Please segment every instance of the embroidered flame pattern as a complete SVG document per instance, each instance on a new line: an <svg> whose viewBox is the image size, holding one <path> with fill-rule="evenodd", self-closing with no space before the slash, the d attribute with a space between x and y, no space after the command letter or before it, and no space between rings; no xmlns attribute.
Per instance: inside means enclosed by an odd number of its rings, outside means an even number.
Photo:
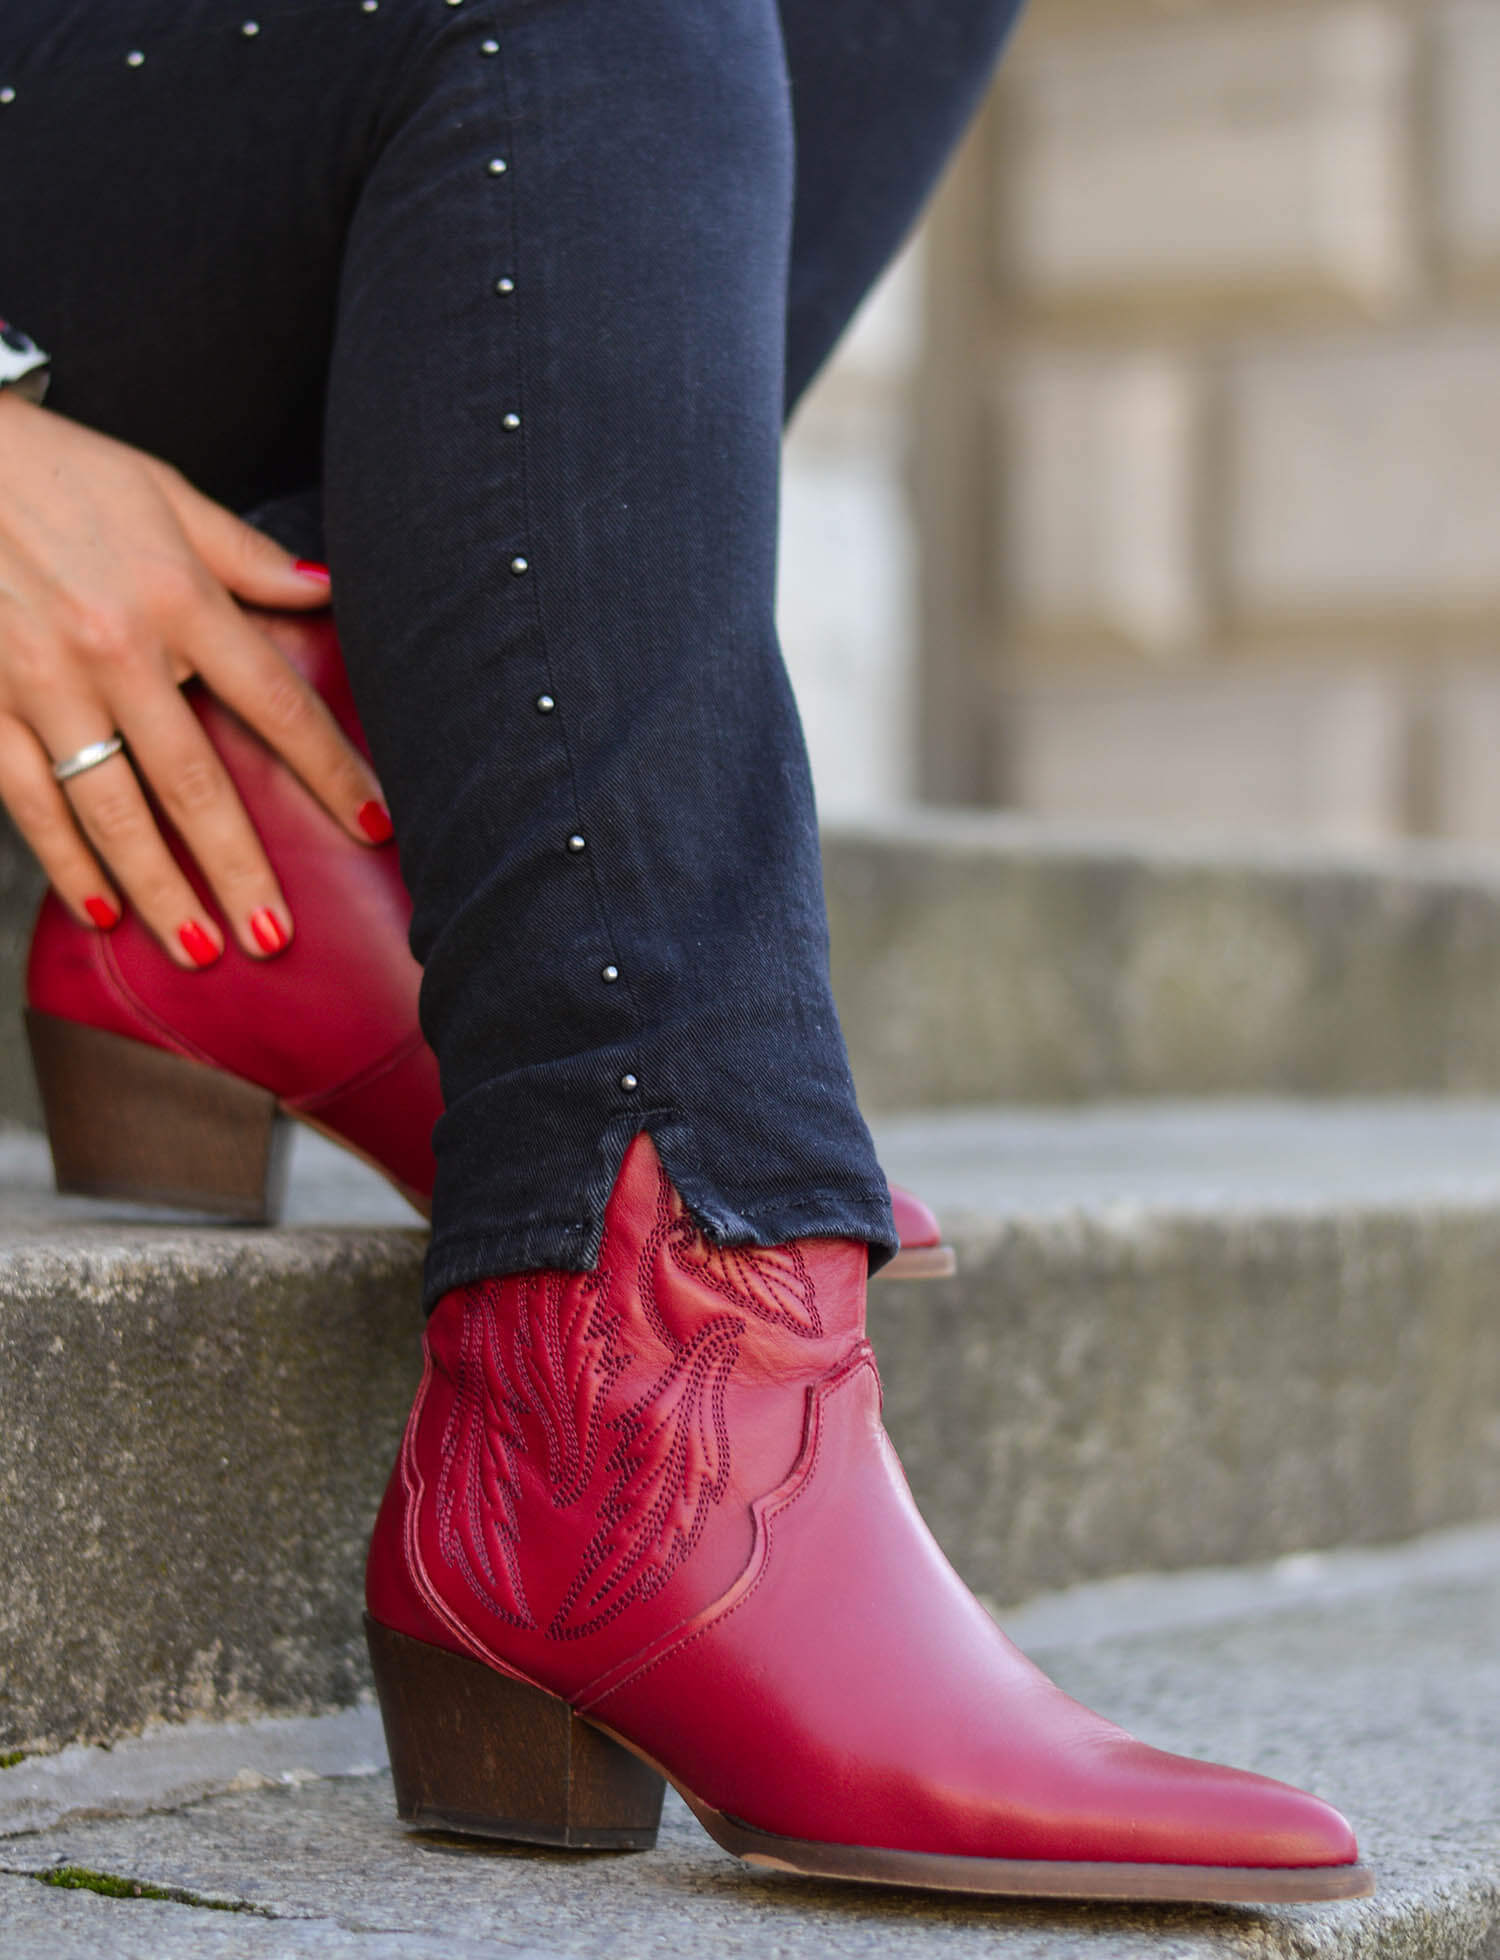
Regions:
<svg viewBox="0 0 1500 1960"><path fill-rule="evenodd" d="M437 1502L437 1525L441 1552L490 1612L518 1628L535 1626L519 1565L516 1458L526 1445L518 1423L523 1407L514 1393L501 1354L500 1285L486 1285L464 1316L460 1353L454 1371L454 1403L443 1435Z"/></svg>
<svg viewBox="0 0 1500 1960"><path fill-rule="evenodd" d="M560 1510L577 1502L588 1488L595 1469L605 1399L630 1358L618 1350L619 1318L608 1309L609 1278L602 1272L575 1276L553 1273L538 1275L528 1308L540 1300L541 1311L527 1311L520 1318L515 1339L516 1352L528 1391L526 1399L544 1429L551 1500Z"/></svg>
<svg viewBox="0 0 1500 1960"><path fill-rule="evenodd" d="M668 1246L673 1263L682 1273L717 1292L729 1305L806 1338L820 1338L825 1330L818 1312L814 1285L799 1246L726 1248L712 1243L698 1230L674 1189L664 1177L665 1199L670 1208Z"/></svg>
<svg viewBox="0 0 1500 1960"><path fill-rule="evenodd" d="M624 1318L613 1303L608 1238L595 1273L544 1273L483 1288L466 1314L453 1403L444 1434L438 1500L442 1553L490 1611L520 1628L539 1624L525 1593L518 1556L522 1458L527 1458L558 1511L572 1510L596 1487L605 1431L615 1439L603 1468L610 1481L597 1498L597 1521L574 1579L545 1631L554 1640L585 1637L660 1590L687 1559L730 1484L731 1454L724 1402L749 1316L809 1340L823 1334L812 1277L797 1247L725 1249L703 1238L665 1173L659 1173L655 1222L640 1251L630 1321L660 1363L646 1389L610 1413L611 1393L635 1356L624 1347Z"/></svg>
<svg viewBox="0 0 1500 1960"><path fill-rule="evenodd" d="M675 1356L648 1394L614 1421L621 1438L609 1461L616 1478L601 1504L601 1521L579 1573L547 1631L554 1637L579 1637L597 1630L635 1601L652 1597L687 1558L729 1482L730 1450L724 1411L724 1393L736 1359L741 1323L726 1314L709 1321Z"/></svg>

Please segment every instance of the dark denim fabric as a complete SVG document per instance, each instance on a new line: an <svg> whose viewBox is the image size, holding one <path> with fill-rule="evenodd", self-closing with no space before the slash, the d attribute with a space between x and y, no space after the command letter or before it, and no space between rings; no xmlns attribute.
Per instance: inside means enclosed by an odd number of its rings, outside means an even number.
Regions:
<svg viewBox="0 0 1500 1960"><path fill-rule="evenodd" d="M831 997L813 793L772 618L780 422L911 221L987 78L1015 0L452 0L10 0L0 14L0 171L0 305L55 355L54 407L171 459L206 490L243 510L318 485L351 677L395 817L424 973L423 1018L445 1081L428 1294L488 1273L592 1262L605 1200L627 1141L645 1127L700 1222L726 1242L855 1235L882 1258L895 1242L884 1183L858 1111Z"/></svg>

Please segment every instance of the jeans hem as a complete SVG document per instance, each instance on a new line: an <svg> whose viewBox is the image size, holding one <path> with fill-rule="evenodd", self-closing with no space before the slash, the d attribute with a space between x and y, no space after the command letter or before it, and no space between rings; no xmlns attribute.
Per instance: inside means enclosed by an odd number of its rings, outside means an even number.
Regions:
<svg viewBox="0 0 1500 1960"><path fill-rule="evenodd" d="M588 1271L597 1259L602 1230L599 1220L536 1220L448 1236L429 1247L424 1268L424 1311L430 1313L446 1293L459 1286L531 1271ZM896 1248L889 1238L889 1195L883 1192L853 1198L843 1193L827 1198L805 1197L754 1210L735 1210L736 1229L711 1235L720 1243L774 1246L809 1237L841 1237L864 1241L869 1246L872 1275L892 1257ZM806 1213L819 1209L819 1220L809 1223Z"/></svg>

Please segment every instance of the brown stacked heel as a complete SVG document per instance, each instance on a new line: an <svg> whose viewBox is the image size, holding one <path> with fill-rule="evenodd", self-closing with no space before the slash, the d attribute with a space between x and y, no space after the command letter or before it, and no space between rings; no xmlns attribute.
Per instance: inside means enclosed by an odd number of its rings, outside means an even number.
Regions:
<svg viewBox="0 0 1500 1960"><path fill-rule="evenodd" d="M288 1130L273 1094L225 1072L118 1035L27 1010L26 1027L60 1192L198 1210L244 1222L264 1223L278 1216L285 1186Z"/></svg>
<svg viewBox="0 0 1500 1960"><path fill-rule="evenodd" d="M457 1653L396 1633L365 1616L366 1635L392 1766L398 1815L412 1826L556 1847L609 1850L649 1850L655 1846L665 1786L660 1774L603 1733L582 1720L560 1699Z"/></svg>

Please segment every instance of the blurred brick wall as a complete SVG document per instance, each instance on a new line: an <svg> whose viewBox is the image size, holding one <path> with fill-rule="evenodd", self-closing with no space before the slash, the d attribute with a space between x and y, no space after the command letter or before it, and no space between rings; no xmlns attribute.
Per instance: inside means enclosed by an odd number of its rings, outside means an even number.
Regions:
<svg viewBox="0 0 1500 1960"><path fill-rule="evenodd" d="M782 494L779 625L805 727L822 814L835 820L875 814L910 800L915 786L914 690L917 661L917 530L910 471L914 386L921 353L923 310L921 247L915 243L887 273L798 412L786 447Z"/></svg>
<svg viewBox="0 0 1500 1960"><path fill-rule="evenodd" d="M941 199L929 236L926 356L917 419L923 577L920 788L936 800L1001 802L1059 816L1299 829L1364 838L1412 831L1500 839L1500 0L1199 0L1034 0L987 110Z"/></svg>

